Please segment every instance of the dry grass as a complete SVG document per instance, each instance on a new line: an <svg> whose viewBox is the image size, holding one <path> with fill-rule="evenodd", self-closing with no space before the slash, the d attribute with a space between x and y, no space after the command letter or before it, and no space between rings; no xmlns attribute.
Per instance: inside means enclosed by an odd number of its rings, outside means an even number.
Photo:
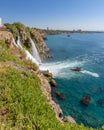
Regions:
<svg viewBox="0 0 104 130"><path fill-rule="evenodd" d="M17 57L22 60L26 58L26 56L24 52L18 48L9 48L9 52L13 55Z"/></svg>
<svg viewBox="0 0 104 130"><path fill-rule="evenodd" d="M7 68L11 65L9 64L4 63L6 62L1 62L0 65L0 73L4 74L5 73L6 73Z"/></svg>

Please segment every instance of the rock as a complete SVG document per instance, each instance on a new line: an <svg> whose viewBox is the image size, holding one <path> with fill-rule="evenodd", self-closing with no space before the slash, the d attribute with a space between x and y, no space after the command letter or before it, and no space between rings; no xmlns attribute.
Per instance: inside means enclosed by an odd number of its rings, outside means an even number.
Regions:
<svg viewBox="0 0 104 130"><path fill-rule="evenodd" d="M6 114L7 110L7 106L2 106L4 107L0 108L0 116L2 116Z"/></svg>
<svg viewBox="0 0 104 130"><path fill-rule="evenodd" d="M59 116L60 118L64 116L63 115L62 113L59 113Z"/></svg>
<svg viewBox="0 0 104 130"><path fill-rule="evenodd" d="M49 55L48 54L47 58L53 58L53 56Z"/></svg>
<svg viewBox="0 0 104 130"><path fill-rule="evenodd" d="M102 87L98 87L100 88L97 88L97 92L103 92L104 90Z"/></svg>
<svg viewBox="0 0 104 130"><path fill-rule="evenodd" d="M6 26L2 25L4 26L0 27L0 31L7 31L7 30Z"/></svg>
<svg viewBox="0 0 104 130"><path fill-rule="evenodd" d="M63 120L62 118L63 122L67 122L76 123L74 119L70 116L63 116Z"/></svg>
<svg viewBox="0 0 104 130"><path fill-rule="evenodd" d="M104 98L102 98L97 101L99 105L104 106Z"/></svg>
<svg viewBox="0 0 104 130"><path fill-rule="evenodd" d="M47 76L47 79L51 86L53 87L57 86L57 84L55 80L53 79L52 78L52 72L51 74L48 70L46 71L41 71L46 78Z"/></svg>
<svg viewBox="0 0 104 130"><path fill-rule="evenodd" d="M50 83L51 86L56 87L57 85L56 81L53 79L51 79L49 83Z"/></svg>
<svg viewBox="0 0 104 130"><path fill-rule="evenodd" d="M2 40L6 43L9 48L13 48L14 47L13 42L13 37L12 33L7 31L8 30L2 31L4 30L0 31L0 40Z"/></svg>
<svg viewBox="0 0 104 130"><path fill-rule="evenodd" d="M47 40L47 37L43 37L43 40Z"/></svg>
<svg viewBox="0 0 104 130"><path fill-rule="evenodd" d="M50 73L47 69L46 71L42 71L43 75L47 77L52 79L52 73Z"/></svg>
<svg viewBox="0 0 104 130"><path fill-rule="evenodd" d="M55 93L58 98L62 99L66 98L65 97L64 93L62 93L58 91L55 92Z"/></svg>
<svg viewBox="0 0 104 130"><path fill-rule="evenodd" d="M81 103L87 106L90 104L91 97L89 96L91 95L85 95L85 97L84 95L80 101Z"/></svg>

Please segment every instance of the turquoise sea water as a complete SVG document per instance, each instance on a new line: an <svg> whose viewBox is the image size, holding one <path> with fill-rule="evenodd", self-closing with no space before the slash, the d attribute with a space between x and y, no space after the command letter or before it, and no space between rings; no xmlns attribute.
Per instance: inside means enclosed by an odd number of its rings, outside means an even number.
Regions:
<svg viewBox="0 0 104 130"><path fill-rule="evenodd" d="M104 99L104 33L95 33L83 34L79 34L75 33L77 34L70 34L70 37L67 37L67 34L53 35L49 35L47 36L48 40L47 39L46 43L51 50L50 53L53 57L52 59L48 59L43 65L42 68L48 69L52 72L55 79L58 85L56 89L57 90L64 93L66 98L62 100L56 97L56 102L59 103L59 104L63 111L64 115L71 115L79 124L82 123L87 126L98 127L102 126L104 123L104 101L102 104L98 102L99 100ZM89 105L90 106L85 106L80 103L81 97L87 94L91 96L91 101ZM79 72L76 72L69 70L74 67L81 67L83 71Z"/></svg>

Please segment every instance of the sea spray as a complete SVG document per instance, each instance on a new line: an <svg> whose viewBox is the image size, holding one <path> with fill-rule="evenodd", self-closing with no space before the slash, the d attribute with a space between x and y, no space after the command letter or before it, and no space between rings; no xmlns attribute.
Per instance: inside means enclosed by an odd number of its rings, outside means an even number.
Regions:
<svg viewBox="0 0 104 130"><path fill-rule="evenodd" d="M99 74L85 70L82 70L81 73L90 75L97 78L99 77Z"/></svg>
<svg viewBox="0 0 104 130"><path fill-rule="evenodd" d="M33 57L40 63L41 63L41 59L38 52L34 42L30 37L30 40L32 52Z"/></svg>
<svg viewBox="0 0 104 130"><path fill-rule="evenodd" d="M83 66L84 62L82 61L83 62L78 61L74 61L67 60L60 62L54 62L42 64L40 67L41 70L49 70L53 75L53 77L64 78L71 78L73 76L74 78L75 74L76 73L73 73L70 69L77 66Z"/></svg>

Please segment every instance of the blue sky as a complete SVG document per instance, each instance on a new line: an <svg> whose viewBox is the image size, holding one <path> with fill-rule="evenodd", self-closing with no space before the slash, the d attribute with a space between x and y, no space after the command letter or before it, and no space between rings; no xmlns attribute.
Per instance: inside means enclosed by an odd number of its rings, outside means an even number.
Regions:
<svg viewBox="0 0 104 130"><path fill-rule="evenodd" d="M63 29L70 30L74 29L91 30L104 30L104 0L1 0L0 3L0 17L2 17L4 23L7 22L11 23L17 21L18 21L22 22L28 26L35 27L44 28L48 27L52 29Z"/></svg>

